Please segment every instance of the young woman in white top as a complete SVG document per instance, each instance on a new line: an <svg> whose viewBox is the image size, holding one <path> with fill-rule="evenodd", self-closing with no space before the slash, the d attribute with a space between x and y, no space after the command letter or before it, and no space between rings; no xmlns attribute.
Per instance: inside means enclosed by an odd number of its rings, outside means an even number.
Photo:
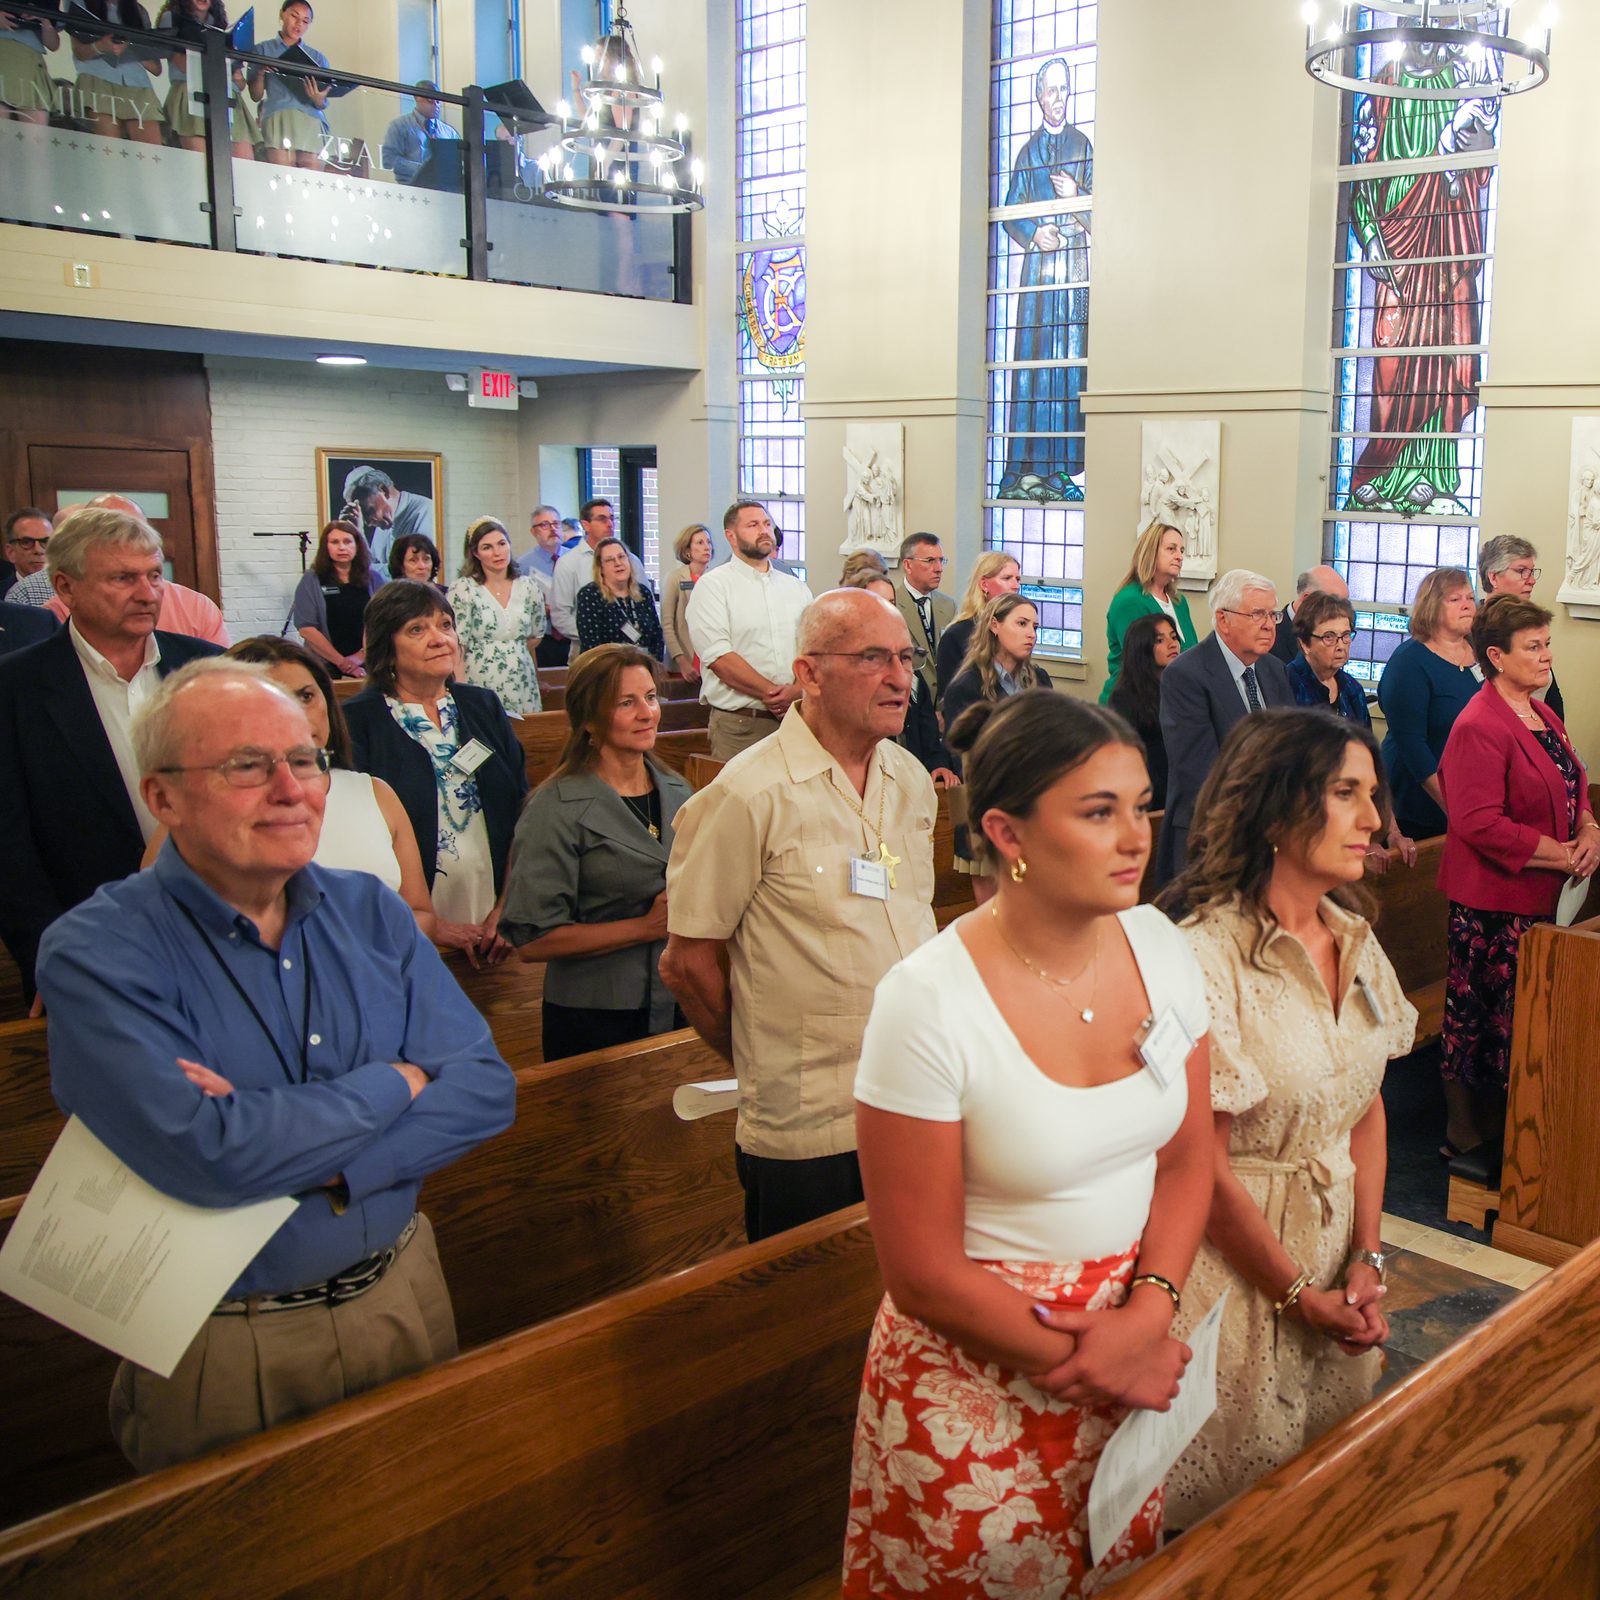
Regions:
<svg viewBox="0 0 1600 1600"><path fill-rule="evenodd" d="M496 691L507 715L516 718L538 713L543 708L533 649L549 629L542 589L532 576L518 576L506 527L496 519L483 516L469 527L465 539L462 573L447 593L455 612L464 668L462 680Z"/></svg>
<svg viewBox="0 0 1600 1600"><path fill-rule="evenodd" d="M437 916L425 878L413 829L396 793L384 780L352 770L352 742L327 672L309 652L278 636L260 636L239 641L226 654L235 659L264 666L272 680L304 708L315 741L329 752L332 765L323 824L314 861L318 866L371 873L403 897L426 936L445 947L474 948L477 929L452 924ZM165 831L159 829L148 845L142 865L151 865L165 840Z"/></svg>
<svg viewBox="0 0 1600 1600"><path fill-rule="evenodd" d="M1137 897L1151 842L1148 776L1136 735L1117 715L1058 694L1028 691L966 712L982 722L965 775L974 835L998 878L998 893L889 972L878 987L856 1078L859 1156L887 1291L869 1347L857 1425L843 1585L846 1597L964 1592L1075 1595L1157 1548L1163 1512L1158 1489L1096 1568L1087 1558L1087 1495L1100 1449L1128 1407L1167 1409L1190 1352L1168 1332L1205 1222L1212 1182L1204 983L1180 932Z"/></svg>

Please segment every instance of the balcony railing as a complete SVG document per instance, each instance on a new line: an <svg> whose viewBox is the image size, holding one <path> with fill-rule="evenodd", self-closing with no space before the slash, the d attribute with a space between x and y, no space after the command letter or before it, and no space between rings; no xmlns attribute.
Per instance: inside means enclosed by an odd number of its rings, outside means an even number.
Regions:
<svg viewBox="0 0 1600 1600"><path fill-rule="evenodd" d="M413 87L336 69L310 69L231 47L227 32L206 28L194 39L103 24L83 14L6 0L0 11L23 28L36 21L59 29L60 48L39 54L38 68L14 47L0 59L0 99L15 115L0 123L0 221L237 252L686 303L690 297L689 228L685 217L576 212L540 199L536 158L553 135L546 131L515 133L516 107L489 102L480 86L437 95L439 120L455 123L456 138L430 140L420 168L412 163ZM271 84L270 72L287 88L305 79L334 87L321 118L292 86L289 122L263 116L250 84ZM72 39L85 48L105 38L124 42L120 54L74 59Z"/></svg>

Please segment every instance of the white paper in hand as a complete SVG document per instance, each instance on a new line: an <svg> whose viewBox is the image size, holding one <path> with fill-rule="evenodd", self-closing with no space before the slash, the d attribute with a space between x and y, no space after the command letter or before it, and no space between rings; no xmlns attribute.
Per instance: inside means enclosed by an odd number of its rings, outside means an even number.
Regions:
<svg viewBox="0 0 1600 1600"><path fill-rule="evenodd" d="M1559 898L1555 918L1557 925L1569 928L1576 920L1587 900L1590 887L1590 879L1570 877L1565 882Z"/></svg>
<svg viewBox="0 0 1600 1600"><path fill-rule="evenodd" d="M680 1086L673 1094L673 1110L681 1120L691 1121L725 1110L736 1109L739 1102L738 1079L730 1078L723 1080L704 1081Z"/></svg>
<svg viewBox="0 0 1600 1600"><path fill-rule="evenodd" d="M1219 1331L1229 1291L1225 1291L1189 1337L1192 1358L1171 1408L1165 1413L1136 1409L1120 1424L1103 1450L1091 1483L1088 1510L1091 1555L1096 1564L1104 1558L1216 1408L1216 1378Z"/></svg>
<svg viewBox="0 0 1600 1600"><path fill-rule="evenodd" d="M53 1320L162 1377L169 1377L218 1300L299 1204L289 1197L224 1209L199 1208L165 1196L139 1178L73 1116L45 1162L0 1252L0 1290Z"/></svg>

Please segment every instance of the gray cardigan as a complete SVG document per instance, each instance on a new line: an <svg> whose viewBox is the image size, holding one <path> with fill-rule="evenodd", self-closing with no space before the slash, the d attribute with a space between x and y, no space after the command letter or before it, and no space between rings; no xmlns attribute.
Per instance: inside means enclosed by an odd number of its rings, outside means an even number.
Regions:
<svg viewBox="0 0 1600 1600"><path fill-rule="evenodd" d="M591 773L569 775L544 785L530 797L517 823L500 930L514 944L520 946L562 926L613 921L644 915L664 888L676 814L692 790L678 774L658 767L653 770L661 801L662 837L654 840L616 791ZM552 959L547 966L544 995L553 1004L592 1010L634 1010L649 1004L652 1031L664 1031L672 1026L675 1001L658 974L664 940L592 956Z"/></svg>

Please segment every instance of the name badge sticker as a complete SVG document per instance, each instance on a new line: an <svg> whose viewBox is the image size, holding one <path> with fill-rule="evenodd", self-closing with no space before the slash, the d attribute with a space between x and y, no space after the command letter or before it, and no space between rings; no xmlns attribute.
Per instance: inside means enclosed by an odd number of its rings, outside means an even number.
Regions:
<svg viewBox="0 0 1600 1600"><path fill-rule="evenodd" d="M460 771L469 775L476 772L492 754L491 749L475 737L459 749L451 759L451 764Z"/></svg>
<svg viewBox="0 0 1600 1600"><path fill-rule="evenodd" d="M852 858L850 862L850 893L882 901L888 901L890 890L888 869L880 860Z"/></svg>
<svg viewBox="0 0 1600 1600"><path fill-rule="evenodd" d="M640 630L632 621L622 623L621 632L630 643L638 644L642 636Z"/></svg>
<svg viewBox="0 0 1600 1600"><path fill-rule="evenodd" d="M1163 1089L1168 1088L1182 1077L1188 1057L1194 1047L1195 1042L1175 1009L1169 1006L1153 1023L1137 1047L1141 1059Z"/></svg>

